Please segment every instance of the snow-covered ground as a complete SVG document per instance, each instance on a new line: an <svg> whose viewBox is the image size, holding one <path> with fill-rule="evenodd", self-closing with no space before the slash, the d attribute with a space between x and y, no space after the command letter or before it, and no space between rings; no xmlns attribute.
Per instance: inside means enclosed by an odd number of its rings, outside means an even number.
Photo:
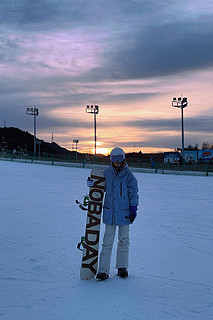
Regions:
<svg viewBox="0 0 213 320"><path fill-rule="evenodd" d="M131 228L129 279L121 279L116 276L115 263L116 245L113 250L110 278L103 283L93 279L89 281L81 281L79 275L81 259L81 252L76 249L76 245L84 233L85 223L85 215L75 204L75 199L82 200L82 196L87 193L86 180L91 170L9 162L0 161L0 320L83 320L87 319L100 320L138 320L168 320L177 319L208 320L213 319L213 177L173 176L135 173L140 185L140 204L138 216ZM103 237L103 225L101 231Z"/></svg>

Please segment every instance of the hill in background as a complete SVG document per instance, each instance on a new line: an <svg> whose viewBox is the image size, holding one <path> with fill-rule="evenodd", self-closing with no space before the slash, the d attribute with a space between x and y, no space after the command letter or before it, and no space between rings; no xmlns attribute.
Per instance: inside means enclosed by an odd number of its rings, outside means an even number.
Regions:
<svg viewBox="0 0 213 320"><path fill-rule="evenodd" d="M0 128L0 141L1 145L3 141L5 144L6 142L8 150L13 151L14 149L17 151L33 152L34 150L34 136L27 132L28 131L23 131L17 128L11 127L7 127L9 128ZM40 147L40 152L42 153L59 154L72 154L76 152L74 151L70 151L66 149L61 147L56 143L55 142L51 143L46 142L42 140L38 140L41 142Z"/></svg>

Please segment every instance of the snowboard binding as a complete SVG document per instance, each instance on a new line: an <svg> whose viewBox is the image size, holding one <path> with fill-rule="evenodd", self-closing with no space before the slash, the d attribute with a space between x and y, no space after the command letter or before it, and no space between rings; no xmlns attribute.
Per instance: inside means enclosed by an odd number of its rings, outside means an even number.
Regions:
<svg viewBox="0 0 213 320"><path fill-rule="evenodd" d="M89 195L85 195L83 198L83 202L81 204L81 202L77 200L75 201L78 205L81 210L86 211L88 210L89 199Z"/></svg>
<svg viewBox="0 0 213 320"><path fill-rule="evenodd" d="M81 251L83 251L83 248L82 250L81 246L84 247L84 245L85 237L83 236L82 235L81 240L77 245L77 249Z"/></svg>

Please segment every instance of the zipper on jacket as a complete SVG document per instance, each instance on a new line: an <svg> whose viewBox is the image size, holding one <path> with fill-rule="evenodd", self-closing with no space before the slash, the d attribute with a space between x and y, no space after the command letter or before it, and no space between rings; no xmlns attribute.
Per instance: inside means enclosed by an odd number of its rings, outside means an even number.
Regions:
<svg viewBox="0 0 213 320"><path fill-rule="evenodd" d="M122 198L122 182L120 182L120 195Z"/></svg>

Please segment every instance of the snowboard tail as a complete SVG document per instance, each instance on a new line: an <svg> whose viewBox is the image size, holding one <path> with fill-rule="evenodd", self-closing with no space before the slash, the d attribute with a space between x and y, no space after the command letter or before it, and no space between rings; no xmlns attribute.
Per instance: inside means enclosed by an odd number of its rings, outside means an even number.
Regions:
<svg viewBox="0 0 213 320"><path fill-rule="evenodd" d="M87 215L86 224L86 228L84 240L83 251L82 263L81 265L80 276L82 280L88 280L95 277L97 272L98 264L98 257L99 243L100 229L101 215L103 203L105 184L104 172L100 169L95 168L92 169L90 177L94 181L94 185L89 188L89 199Z"/></svg>

